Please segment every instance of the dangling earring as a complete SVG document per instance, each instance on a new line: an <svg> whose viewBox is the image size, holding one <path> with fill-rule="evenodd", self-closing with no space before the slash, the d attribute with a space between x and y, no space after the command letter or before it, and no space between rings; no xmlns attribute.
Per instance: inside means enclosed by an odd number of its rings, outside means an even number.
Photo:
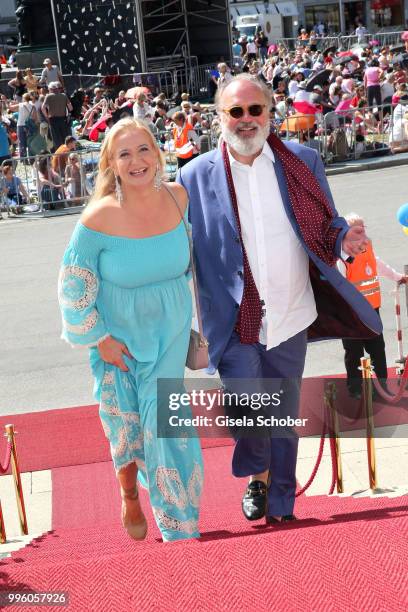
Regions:
<svg viewBox="0 0 408 612"><path fill-rule="evenodd" d="M159 191L161 189L162 185L162 181L161 170L159 165L158 163L154 179L154 186L155 190Z"/></svg>
<svg viewBox="0 0 408 612"><path fill-rule="evenodd" d="M122 205L123 199L123 194L121 186L119 177L115 174L115 194L117 199L119 203L119 205Z"/></svg>

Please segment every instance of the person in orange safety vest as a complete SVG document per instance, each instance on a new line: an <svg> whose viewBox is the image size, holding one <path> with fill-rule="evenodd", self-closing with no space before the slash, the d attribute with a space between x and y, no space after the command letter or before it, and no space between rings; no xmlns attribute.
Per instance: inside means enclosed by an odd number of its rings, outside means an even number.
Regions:
<svg viewBox="0 0 408 612"><path fill-rule="evenodd" d="M379 276L389 279L399 284L407 283L407 277L397 272L375 255L372 245L370 240L365 251L357 255L351 263L338 260L337 266L340 271L361 293L378 313L381 305L381 292ZM384 338L382 333L374 338L365 340L343 339L342 341L345 352L344 358L347 375L347 384L350 396L356 399L360 399L362 386L362 375L360 369L360 360L364 355L364 350L368 353L371 359L376 375L384 389L387 390L387 367ZM364 225L364 221L357 213L351 213L344 217L350 226L357 225Z"/></svg>
<svg viewBox="0 0 408 612"><path fill-rule="evenodd" d="M180 168L192 159L198 155L198 136L188 119L185 113L181 111L174 113L173 120L176 126L173 130L173 136L178 168Z"/></svg>

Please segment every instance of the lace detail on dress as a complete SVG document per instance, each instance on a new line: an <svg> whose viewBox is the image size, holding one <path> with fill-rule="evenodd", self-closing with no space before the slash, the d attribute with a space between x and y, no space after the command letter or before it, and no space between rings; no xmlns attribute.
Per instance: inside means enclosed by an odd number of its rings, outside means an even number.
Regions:
<svg viewBox="0 0 408 612"><path fill-rule="evenodd" d="M94 304L98 291L98 278L91 270L77 266L66 266L61 269L59 281L59 295L60 303L65 307L79 311L84 309Z"/></svg>
<svg viewBox="0 0 408 612"><path fill-rule="evenodd" d="M184 532L190 535L198 531L197 521L193 520L182 521L173 517L169 515L161 509L157 507L153 507L153 511L155 515L157 521L159 521L161 528L166 529L182 532Z"/></svg>
<svg viewBox="0 0 408 612"><path fill-rule="evenodd" d="M106 371L104 374L102 382L102 385L114 385L115 383L115 376L113 371Z"/></svg>
<svg viewBox="0 0 408 612"><path fill-rule="evenodd" d="M77 324L70 324L65 319L63 324L65 329L70 332L77 335L85 335L96 326L99 318L98 312L94 309L81 323Z"/></svg>
<svg viewBox="0 0 408 612"><path fill-rule="evenodd" d="M100 405L101 410L112 416L120 416L121 414L120 409L118 405L117 393L114 384L114 373L111 371L107 371L104 375L102 383L102 387Z"/></svg>
<svg viewBox="0 0 408 612"><path fill-rule="evenodd" d="M111 446L112 449L112 453L115 459L116 459L124 455L128 445L127 438L124 426L123 428L121 428L118 434L118 440L115 446Z"/></svg>
<svg viewBox="0 0 408 612"><path fill-rule="evenodd" d="M186 508L188 503L188 499L186 491L179 474L179 471L175 468L158 467L156 471L156 484L164 500L168 503L173 505L182 510Z"/></svg>
<svg viewBox="0 0 408 612"><path fill-rule="evenodd" d="M196 462L188 483L188 495L190 502L193 507L197 508L199 507L200 497L203 485L203 474L200 466Z"/></svg>
<svg viewBox="0 0 408 612"><path fill-rule="evenodd" d="M132 413L122 412L121 414L125 427L127 428L129 440L129 450L132 452L137 451L143 449L144 443L144 438L142 429L140 427L140 418L138 414Z"/></svg>

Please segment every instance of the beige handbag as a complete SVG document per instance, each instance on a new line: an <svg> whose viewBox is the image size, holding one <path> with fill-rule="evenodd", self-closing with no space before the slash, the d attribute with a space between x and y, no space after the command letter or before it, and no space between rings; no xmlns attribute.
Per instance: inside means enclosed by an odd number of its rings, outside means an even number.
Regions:
<svg viewBox="0 0 408 612"><path fill-rule="evenodd" d="M192 241L190 232L183 214L177 201L173 193L165 187L174 200L181 216L187 235L189 246L190 258L189 269L191 269L193 282L197 317L199 332L191 328L189 346L186 361L186 365L189 369L194 370L204 369L208 367L209 362L208 347L208 342L203 333L201 313L198 295L196 272L194 261Z"/></svg>

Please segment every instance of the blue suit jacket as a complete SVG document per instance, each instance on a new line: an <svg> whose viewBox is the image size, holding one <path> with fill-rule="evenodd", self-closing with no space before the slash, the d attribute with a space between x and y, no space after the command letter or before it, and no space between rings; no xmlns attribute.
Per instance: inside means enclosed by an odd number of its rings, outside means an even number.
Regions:
<svg viewBox="0 0 408 612"><path fill-rule="evenodd" d="M177 179L187 190L190 202L189 213L191 224L204 332L209 342L210 368L216 369L233 330L243 294L243 254L227 182L223 159L220 150L215 150L200 156L179 170ZM275 155L275 170L286 212L294 230L309 256L311 279L319 316L309 329L309 339L340 338L371 338L382 331L381 319L367 301L336 269L327 265L306 246L295 218L289 197L283 167ZM336 244L336 255L340 257L341 243L348 228L346 221L337 214L320 157L314 150L295 143L283 143L306 164L315 175L333 208L335 215L332 225L341 229Z"/></svg>

